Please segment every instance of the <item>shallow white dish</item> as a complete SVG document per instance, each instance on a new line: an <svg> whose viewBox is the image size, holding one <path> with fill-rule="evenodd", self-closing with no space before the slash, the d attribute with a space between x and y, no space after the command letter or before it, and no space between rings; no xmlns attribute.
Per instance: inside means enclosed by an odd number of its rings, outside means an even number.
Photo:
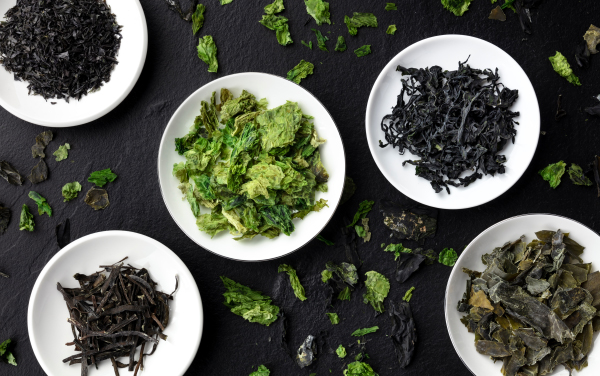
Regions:
<svg viewBox="0 0 600 376"><path fill-rule="evenodd" d="M80 101L71 98L69 104L63 99L52 99L44 100L42 96L28 95L27 82L14 80L13 74L8 72L0 65L0 106L15 116L31 123L49 127L69 127L84 124L100 118L112 110L124 100L130 92L139 78L146 59L148 40L148 35L145 15L138 0L106 0L116 17L117 21L122 27L122 35L121 46L117 57L118 63L112 72L110 81L104 84L100 90L83 97ZM16 4L16 0L0 1L0 21L4 19L5 12ZM57 102L53 106L50 102Z"/></svg>
<svg viewBox="0 0 600 376"><path fill-rule="evenodd" d="M481 261L481 256L510 241L518 239L521 235L525 235L527 243L535 238L535 232L542 230L561 230L568 233L571 238L586 248L582 256L585 263L592 262L592 272L596 271L600 262L600 236L594 231L582 224L567 218L549 214L530 214L507 219L492 226L476 237L463 251L454 266L448 281L445 297L445 315L446 323L451 340L458 355L470 371L477 376L501 376L502 361L494 363L488 356L480 355L475 349L473 333L469 333L464 325L460 322L460 318L465 315L456 309L458 302L462 298L468 277L462 271L462 267L478 271L484 271L485 267ZM575 375L587 376L596 375L600 372L600 350L597 345L597 332L594 337L596 343L589 355L588 361L589 365L580 372L574 371ZM568 376L569 372L560 366L550 375L557 376Z"/></svg>
<svg viewBox="0 0 600 376"><path fill-rule="evenodd" d="M189 96L176 111L167 125L160 144L158 158L158 173L161 192L168 210L177 224L192 240L205 249L224 257L244 261L262 261L281 257L298 249L318 235L333 215L339 203L344 184L346 164L342 139L332 117L321 103L308 91L295 83L274 75L250 72L230 75L210 82ZM217 91L217 97L221 88L228 88L237 98L244 89L255 95L257 99L266 98L269 102L268 108L273 108L283 104L288 100L298 103L303 112L314 117L313 121L319 136L327 141L319 147L322 161L330 176L327 193L317 192L316 199L326 198L329 206L317 213L310 213L304 220L294 219L295 231L289 236L281 235L274 239L269 239L261 236L236 242L226 230L212 238L197 228L195 218L187 201L182 200L183 195L178 188L179 182L172 174L173 165L185 160L185 156L180 156L175 150L175 138L179 138L188 133L196 116L200 114L200 104L202 100L209 101L213 91Z"/></svg>
<svg viewBox="0 0 600 376"><path fill-rule="evenodd" d="M369 148L376 163L382 173L393 186L408 197L425 205L445 209L462 209L477 206L492 200L511 188L525 171L532 159L537 146L540 130L540 117L537 97L527 76L517 62L504 51L490 43L477 38L461 35L442 35L423 40L404 49L387 64L378 77L369 96L366 113L366 131ZM403 160L419 158L408 152L400 156L398 150L391 147L379 148L379 140L384 140L384 134L381 128L381 121L384 116L390 113L401 90L401 73L396 71L396 66L423 68L438 65L447 70L457 70L459 61L464 62L470 56L468 65L479 69L498 68L501 82L511 89L519 89L519 98L510 109L521 114L514 119L521 124L516 126L517 133L514 146L510 141L501 153L507 156L506 174L486 175L467 187L450 187L451 195L447 194L445 190L436 194L428 181L415 175L415 166L410 165L402 166Z"/></svg>
<svg viewBox="0 0 600 376"><path fill-rule="evenodd" d="M72 277L76 273L90 274L100 270L99 265L113 264L128 255L126 262L138 268L147 268L153 280L158 283L157 289L170 294L175 287L175 275L179 275L179 288L170 304L171 315L169 324L164 332L168 337L166 341L160 340L156 352L151 356L145 357L143 374L147 376L169 375L178 376L184 374L196 355L199 346L203 328L203 314L201 298L193 276L177 255L157 241L140 234L123 231L107 231L88 235L73 242L57 253L42 270L33 288L29 303L27 320L29 337L35 356L46 374L53 376L76 376L81 374L81 367L62 363L63 359L75 354L73 348L64 345L73 340L71 328L67 321L69 314L62 296L55 288L58 281L64 287L77 287L79 283ZM111 363L101 362L98 371L94 369L90 370L90 375L105 376L114 375Z"/></svg>

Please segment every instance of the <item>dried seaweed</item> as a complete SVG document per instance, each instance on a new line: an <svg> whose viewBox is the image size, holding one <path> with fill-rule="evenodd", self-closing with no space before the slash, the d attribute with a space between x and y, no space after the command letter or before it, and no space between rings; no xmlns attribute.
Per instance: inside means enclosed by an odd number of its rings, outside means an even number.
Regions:
<svg viewBox="0 0 600 376"><path fill-rule="evenodd" d="M45 155L44 151L47 145L52 141L53 137L53 132L48 130L43 132L36 136L36 143L31 147L33 159L34 158L40 157L45 159Z"/></svg>
<svg viewBox="0 0 600 376"><path fill-rule="evenodd" d="M0 161L0 177L1 177L11 184L16 185L22 185L24 179L15 168L10 165L7 161Z"/></svg>
<svg viewBox="0 0 600 376"><path fill-rule="evenodd" d="M592 106L584 108L584 111L588 114L592 116L596 116L600 117L600 103L599 103L594 106ZM599 95L597 99L600 101L600 97Z"/></svg>
<svg viewBox="0 0 600 376"><path fill-rule="evenodd" d="M414 354L416 342L417 340L416 329L409 303L405 301L400 301L397 305L390 299L388 314L392 321L392 329L390 335L392 341L395 349L395 353L401 368L406 368L411 361Z"/></svg>
<svg viewBox="0 0 600 376"><path fill-rule="evenodd" d="M509 110L518 97L518 91L507 88L500 84L498 71L473 69L466 62L459 62L458 69L453 71L444 70L438 66L422 69L398 66L396 70L411 77L402 80L402 89L392 113L382 117L381 128L385 135L385 144L380 140L380 147L396 147L401 155L408 151L420 159L405 160L402 165L411 164L416 166L415 174L429 181L437 194L444 189L450 194L449 185L457 187L469 185L482 177L482 173L492 175L504 173L506 157L500 154L507 142L514 139L516 134L514 118L520 114Z"/></svg>
<svg viewBox="0 0 600 376"><path fill-rule="evenodd" d="M600 197L600 156L595 155L593 162L590 165L593 171L594 176L594 180L596 184L597 188L597 196Z"/></svg>
<svg viewBox="0 0 600 376"><path fill-rule="evenodd" d="M4 207L2 203L0 203L0 235L4 234L7 228L10 221L11 216L11 212L9 208L5 207Z"/></svg>
<svg viewBox="0 0 600 376"><path fill-rule="evenodd" d="M105 270L88 275L76 273L73 277L79 282L79 288L66 288L57 282L57 289L62 295L69 311L69 319L74 337L73 342L66 344L73 347L78 353L63 359L63 363L80 364L82 376L88 375L88 367L109 359L115 364L115 359L126 356L130 359L124 366L130 371L138 371L143 361L143 356L153 355L160 339L167 340L164 332L170 321L169 300L173 299L174 292L169 294L156 290L157 283L153 281L146 269L138 269L129 265L125 266L122 261L109 266L101 266ZM145 353L144 348L149 342L153 345L151 353ZM140 346L138 361L135 360L135 355ZM114 374L118 375L117 367ZM175 291L178 285L177 278Z"/></svg>
<svg viewBox="0 0 600 376"><path fill-rule="evenodd" d="M63 223L57 225L55 229L55 233L57 245L61 249L68 245L71 241L70 226L70 221L68 217Z"/></svg>
<svg viewBox="0 0 600 376"><path fill-rule="evenodd" d="M34 166L29 175L28 178L33 184L37 184L44 181L48 178L48 168L46 164L42 158L40 158L38 164Z"/></svg>
<svg viewBox="0 0 600 376"><path fill-rule="evenodd" d="M354 194L356 190L356 186L352 178L347 176L345 178L344 186L342 194L340 201L340 205L343 204L349 200Z"/></svg>
<svg viewBox="0 0 600 376"><path fill-rule="evenodd" d="M557 108L555 116L555 120L558 121L567 114L565 110L562 107L562 95L559 95L557 101Z"/></svg>
<svg viewBox="0 0 600 376"><path fill-rule="evenodd" d="M110 205L108 194L106 190L94 187L87 192L84 202L95 210L99 210L104 209Z"/></svg>
<svg viewBox="0 0 600 376"><path fill-rule="evenodd" d="M296 357L296 361L298 365L302 368L306 367L312 364L316 360L317 350L315 339L314 335L308 335L307 337L297 351Z"/></svg>
<svg viewBox="0 0 600 376"><path fill-rule="evenodd" d="M506 15L500 6L495 7L497 8L492 9L492 10L488 18L494 20L503 21L501 22L506 21Z"/></svg>
<svg viewBox="0 0 600 376"><path fill-rule="evenodd" d="M403 239L414 240L423 243L424 239L434 237L437 229L437 219L438 211L435 209L416 204L402 204L389 201L380 201L380 211L383 217L384 224L392 231L392 235L399 239Z"/></svg>
<svg viewBox="0 0 600 376"><path fill-rule="evenodd" d="M575 57L577 65L581 68L587 68L589 65L589 60L591 55L588 46L585 42L581 42L583 43L578 44L575 50Z"/></svg>
<svg viewBox="0 0 600 376"><path fill-rule="evenodd" d="M164 0L167 5L169 9L178 14L183 21L192 22L192 17L197 7L198 0L192 0L189 10L186 12L184 12L180 3L178 0Z"/></svg>
<svg viewBox="0 0 600 376"><path fill-rule="evenodd" d="M402 253L399 258L397 262L396 273L396 280L400 283L404 283L412 274L418 270L420 265L426 260L426 256L421 254L409 253Z"/></svg>
<svg viewBox="0 0 600 376"><path fill-rule="evenodd" d="M105 0L19 0L16 5L5 13L6 22L0 23L0 62L8 72L12 72L16 80L28 81L29 94L41 95L44 99L63 98L68 102L70 97L79 100L90 92L99 90L105 82L109 82L112 70L117 63L117 56L121 42L120 27Z"/></svg>
<svg viewBox="0 0 600 376"><path fill-rule="evenodd" d="M591 24L589 28L586 32L583 37L586 43L589 50L592 54L595 54L599 52L596 48L597 46L600 42L600 28L597 27Z"/></svg>

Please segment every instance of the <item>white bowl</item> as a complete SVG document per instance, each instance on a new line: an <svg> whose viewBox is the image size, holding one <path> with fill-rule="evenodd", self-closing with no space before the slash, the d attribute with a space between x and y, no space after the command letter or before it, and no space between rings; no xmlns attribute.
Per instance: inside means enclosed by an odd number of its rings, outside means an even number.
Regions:
<svg viewBox="0 0 600 376"><path fill-rule="evenodd" d="M203 248L226 258L244 261L263 261L281 257L299 249L319 234L332 217L339 203L343 189L346 169L344 149L341 137L333 119L324 106L308 91L295 83L277 76L263 73L239 73L220 78L207 84L188 97L173 115L164 132L159 149L158 160L158 173L160 186L164 201L172 217L185 234ZM179 182L172 174L173 165L186 159L175 151L175 138L180 138L187 134L196 117L200 112L200 104L202 100L209 101L213 91L217 91L217 97L221 88L228 88L237 98L244 89L255 95L257 99L266 98L269 102L269 109L284 104L288 100L298 103L303 113L314 116L314 123L319 136L327 141L319 147L322 161L330 176L327 193L317 192L316 199L326 199L329 206L318 212L308 214L304 220L294 219L295 231L289 236L282 234L273 240L261 236L236 242L226 230L211 239L210 235L200 231L196 225L196 220L187 201L182 200L183 195L178 188Z"/></svg>
<svg viewBox="0 0 600 376"><path fill-rule="evenodd" d="M63 99L51 99L45 100L39 95L28 95L27 82L14 80L13 74L6 71L4 67L0 66L0 105L14 116L34 124L50 127L69 127L84 124L100 118L112 110L124 100L130 92L139 78L146 58L148 42L148 35L146 21L142 8L138 0L107 0L119 24L123 26L121 46L117 58L118 62L111 74L110 81L104 84L100 90L83 97L80 101L70 98L69 104ZM0 1L0 20L4 20L4 13L16 4L16 0Z"/></svg>
<svg viewBox="0 0 600 376"><path fill-rule="evenodd" d="M527 76L517 62L505 52L491 43L472 37L460 35L443 35L426 39L407 47L392 59L381 72L373 87L368 101L366 113L366 131L369 148L378 167L390 183L398 190L412 199L428 206L445 209L462 209L481 205L496 198L513 186L526 170L532 159L537 146L540 130L540 117L538 103L534 90ZM424 68L438 65L447 70L457 70L459 61L464 62L469 56L468 64L476 69L499 68L500 82L512 89L519 89L519 98L509 110L521 112L519 116L514 119L521 124L516 126L517 133L514 146L510 141L501 152L507 156L506 173L494 176L486 175L467 187L450 187L451 195L444 191L436 194L428 181L415 175L415 166L410 165L402 166L404 160L416 158L409 152L399 156L398 150L391 147L379 148L379 140L384 140L384 133L381 129L382 118L391 112L401 90L401 73L396 71L397 66Z"/></svg>
<svg viewBox="0 0 600 376"><path fill-rule="evenodd" d="M475 349L474 334L468 332L466 327L459 320L465 314L458 312L456 307L465 290L468 276L462 272L462 267L482 272L486 267L482 264L481 256L504 244L508 241L517 240L521 235L525 235L527 243L535 238L535 232L542 230L561 230L569 233L569 237L585 247L582 257L584 261L592 263L592 271L596 271L600 261L600 236L594 231L582 224L567 218L549 214L530 214L507 219L496 224L481 233L467 246L458 259L449 277L445 297L445 313L446 323L451 340L458 355L470 371L477 376L501 376L502 362L493 362L490 357L479 354ZM600 371L600 350L595 345L588 357L588 366L580 372L574 371L574 375L588 376L597 375ZM553 375L568 376L569 372L558 366Z"/></svg>
<svg viewBox="0 0 600 376"><path fill-rule="evenodd" d="M62 362L63 359L75 354L72 348L64 344L73 340L71 328L67 321L69 314L62 295L57 291L57 281L64 287L78 287L78 282L72 277L76 273L89 274L101 270L100 265L113 264L128 255L127 263L139 268L147 268L153 280L158 283L157 289L170 294L175 288L175 275L179 276L179 288L170 304L171 317L165 333L168 337L166 341L160 340L156 352L151 356L145 357L143 375L150 376L172 375L179 376L184 374L196 355L200 342L203 326L203 314L201 298L195 280L183 262L170 250L159 242L140 234L123 231L106 231L86 236L73 242L61 250L49 261L40 274L33 288L30 299L27 318L29 338L35 355L45 373L51 376L76 376L81 374L81 368L75 365L71 366ZM115 375L110 362L101 362L98 370L90 369L90 375L103 376Z"/></svg>

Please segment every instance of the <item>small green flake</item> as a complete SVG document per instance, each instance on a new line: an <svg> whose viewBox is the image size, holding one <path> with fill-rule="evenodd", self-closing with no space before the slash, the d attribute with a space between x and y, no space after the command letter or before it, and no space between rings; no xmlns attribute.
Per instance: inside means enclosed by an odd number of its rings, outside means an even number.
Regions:
<svg viewBox="0 0 600 376"><path fill-rule="evenodd" d="M388 11L398 10L398 9L395 3L386 3L385 10Z"/></svg>
<svg viewBox="0 0 600 376"><path fill-rule="evenodd" d="M355 50L354 51L357 57L362 57L367 55L371 53L371 45L364 45Z"/></svg>
<svg viewBox="0 0 600 376"><path fill-rule="evenodd" d="M470 3L474 0L441 0L441 2L444 8L451 12L456 16L461 16L468 10Z"/></svg>
<svg viewBox="0 0 600 376"><path fill-rule="evenodd" d="M70 145L69 143L65 143L64 145L59 146L59 147L53 154L55 157L57 162L64 160L68 158L68 150L70 150Z"/></svg>
<svg viewBox="0 0 600 376"><path fill-rule="evenodd" d="M415 289L415 287L413 286L406 292L403 298L404 301L409 302L411 302L410 301L412 297L412 293Z"/></svg>
<svg viewBox="0 0 600 376"><path fill-rule="evenodd" d="M339 324L340 320L338 315L336 314L338 313L326 313L326 314L329 318L332 324L335 325Z"/></svg>
<svg viewBox="0 0 600 376"><path fill-rule="evenodd" d="M15 358L13 354L9 351L8 352L8 348L11 342L11 339L6 340L0 344L0 357L5 357L6 362L11 365L16 366L17 366L17 363Z"/></svg>
<svg viewBox="0 0 600 376"><path fill-rule="evenodd" d="M328 37L323 35L320 30L314 29L310 29L316 34L318 46L322 51L328 52L328 49L326 45L326 41L330 40L329 39Z"/></svg>
<svg viewBox="0 0 600 376"><path fill-rule="evenodd" d="M80 183L78 182L71 182L73 183L68 183L62 187L62 194L64 198L64 202L70 201L76 198L77 198L79 192L81 191L82 187Z"/></svg>
<svg viewBox="0 0 600 376"><path fill-rule="evenodd" d="M453 248L444 248L440 253L438 259L439 263L452 267L454 266L458 258L458 256L456 252L455 252Z"/></svg>
<svg viewBox="0 0 600 376"><path fill-rule="evenodd" d="M302 59L299 64L298 64L291 70L287 74L287 79L296 83L296 84L300 84L301 80L313 74L314 66L313 64Z"/></svg>
<svg viewBox="0 0 600 376"><path fill-rule="evenodd" d="M305 46L311 49L312 51L313 46L312 41L309 41L309 43L307 43L303 40L301 40L301 43Z"/></svg>
<svg viewBox="0 0 600 376"><path fill-rule="evenodd" d="M340 52L344 52L347 48L345 40L343 36L338 36L337 43L336 41L335 51Z"/></svg>
<svg viewBox="0 0 600 376"><path fill-rule="evenodd" d="M88 178L88 182L90 182L98 186L98 187L102 187L109 182L113 182L117 178L116 174L112 172L110 168L102 170L96 171L90 174Z"/></svg>
<svg viewBox="0 0 600 376"><path fill-rule="evenodd" d="M394 35L397 30L397 29L396 25L392 24L394 25L389 25L386 31L386 33L390 35Z"/></svg>
<svg viewBox="0 0 600 376"><path fill-rule="evenodd" d="M549 182L551 188L555 189L561 182L561 179L565 172L566 164L562 160L556 163L551 164L546 167L538 172L544 180Z"/></svg>
<svg viewBox="0 0 600 376"><path fill-rule="evenodd" d="M199 38L199 43L197 47L197 51L198 57L208 65L208 72L216 73L218 69L217 51L217 47L214 41L212 36L207 35L202 38Z"/></svg>
<svg viewBox="0 0 600 376"><path fill-rule="evenodd" d="M28 195L33 201L35 201L38 207L38 214L40 215L47 214L50 218L52 215L52 210L46 199L43 197L38 193L34 191L30 191Z"/></svg>
<svg viewBox="0 0 600 376"><path fill-rule="evenodd" d="M192 16L192 20L193 34L195 35L202 27L204 23L204 14L206 7L202 4L198 4L196 9Z"/></svg>
<svg viewBox="0 0 600 376"><path fill-rule="evenodd" d="M327 270L323 270L321 274L322 278L322 282L326 283L329 279L331 279L333 275L331 271Z"/></svg>
<svg viewBox="0 0 600 376"><path fill-rule="evenodd" d="M383 302L387 296L390 289L390 285L389 281L386 277L379 273L375 271L370 271L364 274L368 277L365 282L366 292L363 296L363 300L365 304L370 304L377 312L384 313L384 307Z"/></svg>
<svg viewBox="0 0 600 376"><path fill-rule="evenodd" d="M336 350L336 354L337 354L339 358L344 358L348 355L347 354L346 350L343 345L340 344L338 348Z"/></svg>
<svg viewBox="0 0 600 376"><path fill-rule="evenodd" d="M33 216L29 210L28 206L25 203L22 207L22 210L20 216L19 228L21 231L25 230L30 232L34 231L35 224L33 220Z"/></svg>
<svg viewBox="0 0 600 376"><path fill-rule="evenodd" d="M269 376L270 374L270 370L266 367L264 365L260 365L257 370L257 371L252 372L249 376Z"/></svg>
<svg viewBox="0 0 600 376"><path fill-rule="evenodd" d="M396 260L400 257L401 253L412 253L412 249L406 248L400 243L401 244L390 244L383 250L386 252L390 252L394 253L395 257L395 261ZM386 245L382 244L382 247Z"/></svg>
<svg viewBox="0 0 600 376"><path fill-rule="evenodd" d="M582 169L579 165L576 164L572 164L569 168L568 173L571 180L575 185L592 186L593 184L591 180L586 176L585 175Z"/></svg>
<svg viewBox="0 0 600 376"><path fill-rule="evenodd" d="M572 69L565 56L560 53L557 50L555 56L549 57L549 59L555 72L561 76L567 79L567 81L571 83L576 86L581 86L579 78L574 74Z"/></svg>
<svg viewBox="0 0 600 376"><path fill-rule="evenodd" d="M373 327L358 329L354 331L351 335L357 337L364 336L364 335L376 332L379 328L378 326L373 326Z"/></svg>
<svg viewBox="0 0 600 376"><path fill-rule="evenodd" d="M305 294L305 290L300 282L296 272L291 266L285 264L281 264L278 269L278 273L285 272L288 274L290 281L292 287L295 295L299 300L304 301L307 299Z"/></svg>

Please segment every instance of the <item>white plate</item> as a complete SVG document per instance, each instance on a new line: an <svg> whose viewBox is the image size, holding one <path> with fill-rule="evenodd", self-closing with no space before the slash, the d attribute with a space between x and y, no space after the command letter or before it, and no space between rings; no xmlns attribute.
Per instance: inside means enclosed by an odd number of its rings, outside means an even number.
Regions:
<svg viewBox="0 0 600 376"><path fill-rule="evenodd" d="M477 206L492 200L508 190L521 176L527 168L535 152L540 132L540 119L538 103L534 90L527 76L515 60L502 50L492 44L477 38L460 35L444 35L426 39L409 46L393 58L386 66L377 78L369 97L366 113L366 131L369 148L378 167L390 183L401 192L412 199L428 206L445 209L462 209ZM509 142L502 152L507 158L505 174L487 175L467 187L450 187L451 195L447 194L445 190L436 194L428 181L415 175L415 167L411 165L401 166L404 160L416 158L408 152L401 156L396 149L389 146L383 149L379 147L379 140L385 140L381 126L381 121L384 116L390 113L401 90L401 73L396 71L397 66L424 68L436 65L448 70L457 70L459 61L464 61L470 56L468 64L478 69L499 68L500 82L512 89L519 89L519 98L510 109L521 113L515 120L521 124L516 126L517 133L515 143Z"/></svg>
<svg viewBox="0 0 600 376"><path fill-rule="evenodd" d="M69 127L84 124L100 118L112 110L123 101L133 88L141 73L147 55L148 37L146 20L139 0L107 0L119 24L123 26L121 46L117 58L119 63L114 68L109 82L104 84L100 90L83 97L80 101L71 98L70 103L66 103L64 99L52 99L44 100L41 96L33 95L28 95L27 82L14 80L13 74L6 71L4 67L0 66L0 106L15 116L31 123L49 127ZM16 0L2 0L0 4L0 21L4 20L4 13L16 4ZM53 106L50 102L57 102Z"/></svg>
<svg viewBox="0 0 600 376"><path fill-rule="evenodd" d="M64 345L73 340L71 328L67 321L69 314L62 296L56 289L57 281L64 287L77 287L79 283L72 277L76 273L90 274L100 270L99 265L113 264L128 255L127 263L139 268L147 268L153 280L158 283L157 289L169 293L175 288L175 275L179 275L179 288L170 304L171 316L165 333L168 337L166 341L161 340L154 355L145 357L143 376L183 375L193 360L199 347L203 326L203 315L202 304L198 289L194 279L185 265L173 252L159 242L140 234L123 231L106 231L86 236L71 243L56 254L43 269L34 285L29 304L27 317L29 337L35 356L46 374L53 376L77 376L81 374L81 367L62 363L63 359L75 354L73 348ZM100 362L98 371L90 369L90 375L103 376L114 375L111 362ZM129 374L122 370L120 374Z"/></svg>
<svg viewBox="0 0 600 376"><path fill-rule="evenodd" d="M582 224L567 218L548 214L530 214L507 219L496 224L484 231L471 242L462 253L454 266L448 281L445 298L445 313L446 323L451 340L458 355L470 371L477 376L501 376L502 361L494 363L488 356L480 355L475 349L473 333L469 333L459 319L465 315L457 311L456 307L466 288L467 275L461 271L463 267L473 270L482 271L486 268L481 261L481 256L510 241L518 239L521 235L525 235L527 243L535 238L535 232L542 230L561 230L569 233L571 238L586 248L582 256L584 262L592 262L592 271L596 271L600 261L600 236L594 231ZM575 375L587 376L596 375L600 372L600 351L596 343L589 355L588 361L589 365L580 372L573 371ZM556 371L551 375L558 376L568 376L569 372L558 366ZM597 332L594 337L597 341Z"/></svg>
<svg viewBox="0 0 600 376"><path fill-rule="evenodd" d="M284 256L302 247L317 235L329 221L338 206L343 188L346 168L344 150L341 137L333 119L324 106L307 90L288 80L270 74L249 72L230 75L210 82L189 96L173 115L166 128L160 145L158 159L158 174L161 191L168 210L177 224L192 240L205 249L227 258L244 261L264 261ZM197 228L195 218L187 201L182 201L183 195L178 188L179 182L172 174L173 164L186 160L175 151L175 138L179 138L187 134L196 116L200 114L200 104L202 100L209 101L212 91L217 91L217 98L221 88L228 88L237 98L244 89L255 95L257 99L266 98L269 102L269 109L284 104L288 100L298 103L303 113L314 116L314 123L319 136L328 141L319 147L323 163L330 176L327 193L317 192L316 199L325 198L329 206L317 213L310 213L304 220L294 219L295 231L289 236L281 235L274 239L269 239L261 236L236 242L226 230L212 238Z"/></svg>

